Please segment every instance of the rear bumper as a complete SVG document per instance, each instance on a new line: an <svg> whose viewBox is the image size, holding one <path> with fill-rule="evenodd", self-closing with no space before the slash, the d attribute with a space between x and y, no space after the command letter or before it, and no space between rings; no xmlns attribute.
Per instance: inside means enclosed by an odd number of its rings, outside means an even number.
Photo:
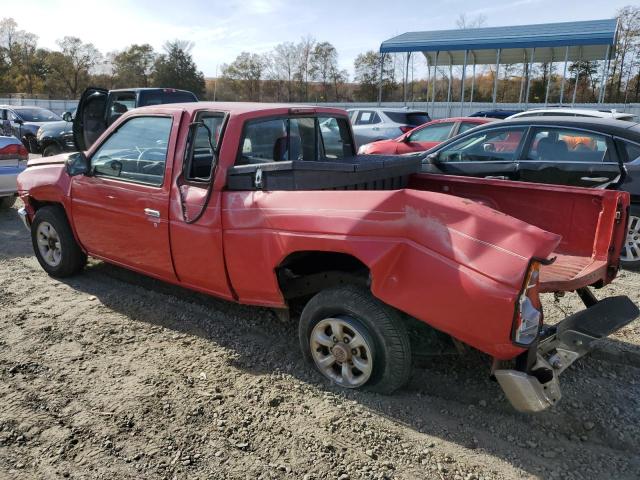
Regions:
<svg viewBox="0 0 640 480"><path fill-rule="evenodd" d="M591 351L597 341L610 335L634 320L640 315L638 307L626 296L616 296L599 301L592 306L568 317L555 326L544 328L542 335L537 347L535 364L525 372L512 369L498 369L493 372L506 396L516 410L523 412L537 412L549 408L560 400L561 394L558 378L560 374L574 362Z"/></svg>
<svg viewBox="0 0 640 480"><path fill-rule="evenodd" d="M26 229L29 231L31 230L31 223L28 214L27 210L23 207L18 210L18 214L22 221Z"/></svg>

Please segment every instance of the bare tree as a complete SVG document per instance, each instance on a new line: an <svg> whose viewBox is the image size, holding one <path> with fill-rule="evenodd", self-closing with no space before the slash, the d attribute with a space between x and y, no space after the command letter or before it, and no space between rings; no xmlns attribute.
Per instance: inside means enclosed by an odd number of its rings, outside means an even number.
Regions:
<svg viewBox="0 0 640 480"><path fill-rule="evenodd" d="M80 38L67 36L57 42L61 50L60 52L55 52L51 55L49 63L51 69L58 78L63 82L72 98L76 98L82 88L88 84L89 74L93 67L101 61L102 56L92 43L83 43Z"/></svg>
<svg viewBox="0 0 640 480"><path fill-rule="evenodd" d="M479 14L469 18L466 13L461 13L456 20L456 24L457 28L461 29L480 28L486 26L487 22L487 18L484 14Z"/></svg>

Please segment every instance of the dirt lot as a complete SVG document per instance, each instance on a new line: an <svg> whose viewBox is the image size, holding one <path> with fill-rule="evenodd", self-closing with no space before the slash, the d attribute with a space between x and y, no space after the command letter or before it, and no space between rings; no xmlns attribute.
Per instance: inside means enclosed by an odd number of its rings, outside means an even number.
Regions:
<svg viewBox="0 0 640 480"><path fill-rule="evenodd" d="M196 479L251 478L334 479L385 478L408 479L597 478L636 479L640 477L640 322L636 321L571 368L562 377L564 399L556 408L538 415L519 415L508 405L497 384L488 379L488 360L477 354L434 358L426 367L416 369L409 387L393 396L341 391L326 383L300 360L295 323L282 323L268 310L238 306L180 289L98 262L91 262L85 273L66 281L53 280L42 271L32 255L29 237L13 211L0 213L0 478L33 479L65 478L136 479ZM625 293L640 302L640 274L622 273L613 287L597 292L597 296ZM547 316L557 318L581 306L568 296L557 303L547 298Z"/></svg>

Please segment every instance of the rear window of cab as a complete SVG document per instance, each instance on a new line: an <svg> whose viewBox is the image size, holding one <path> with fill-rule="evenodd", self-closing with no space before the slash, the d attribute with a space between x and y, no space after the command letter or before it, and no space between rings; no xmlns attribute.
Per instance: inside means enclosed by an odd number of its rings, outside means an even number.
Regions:
<svg viewBox="0 0 640 480"><path fill-rule="evenodd" d="M302 116L259 119L247 121L244 126L240 144L240 151L235 165L246 165L285 161L328 161L340 159L354 155L354 147L352 143L348 119L342 116L320 115L316 116Z"/></svg>

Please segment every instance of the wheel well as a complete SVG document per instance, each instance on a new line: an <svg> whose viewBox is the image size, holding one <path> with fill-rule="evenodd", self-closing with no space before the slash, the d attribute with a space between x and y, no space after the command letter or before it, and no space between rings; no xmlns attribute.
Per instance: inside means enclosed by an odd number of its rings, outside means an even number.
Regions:
<svg viewBox="0 0 640 480"><path fill-rule="evenodd" d="M335 252L317 251L303 251L289 254L276 269L276 273L281 292L286 300L307 297L327 288L343 284L358 284L368 288L370 284L370 272L368 267L357 258L349 254Z"/></svg>
<svg viewBox="0 0 640 480"><path fill-rule="evenodd" d="M41 201L36 199L32 197L29 197L29 203L33 209L35 211L34 212L46 206L57 206L63 209L64 211L64 209L63 205L57 202L45 201Z"/></svg>

